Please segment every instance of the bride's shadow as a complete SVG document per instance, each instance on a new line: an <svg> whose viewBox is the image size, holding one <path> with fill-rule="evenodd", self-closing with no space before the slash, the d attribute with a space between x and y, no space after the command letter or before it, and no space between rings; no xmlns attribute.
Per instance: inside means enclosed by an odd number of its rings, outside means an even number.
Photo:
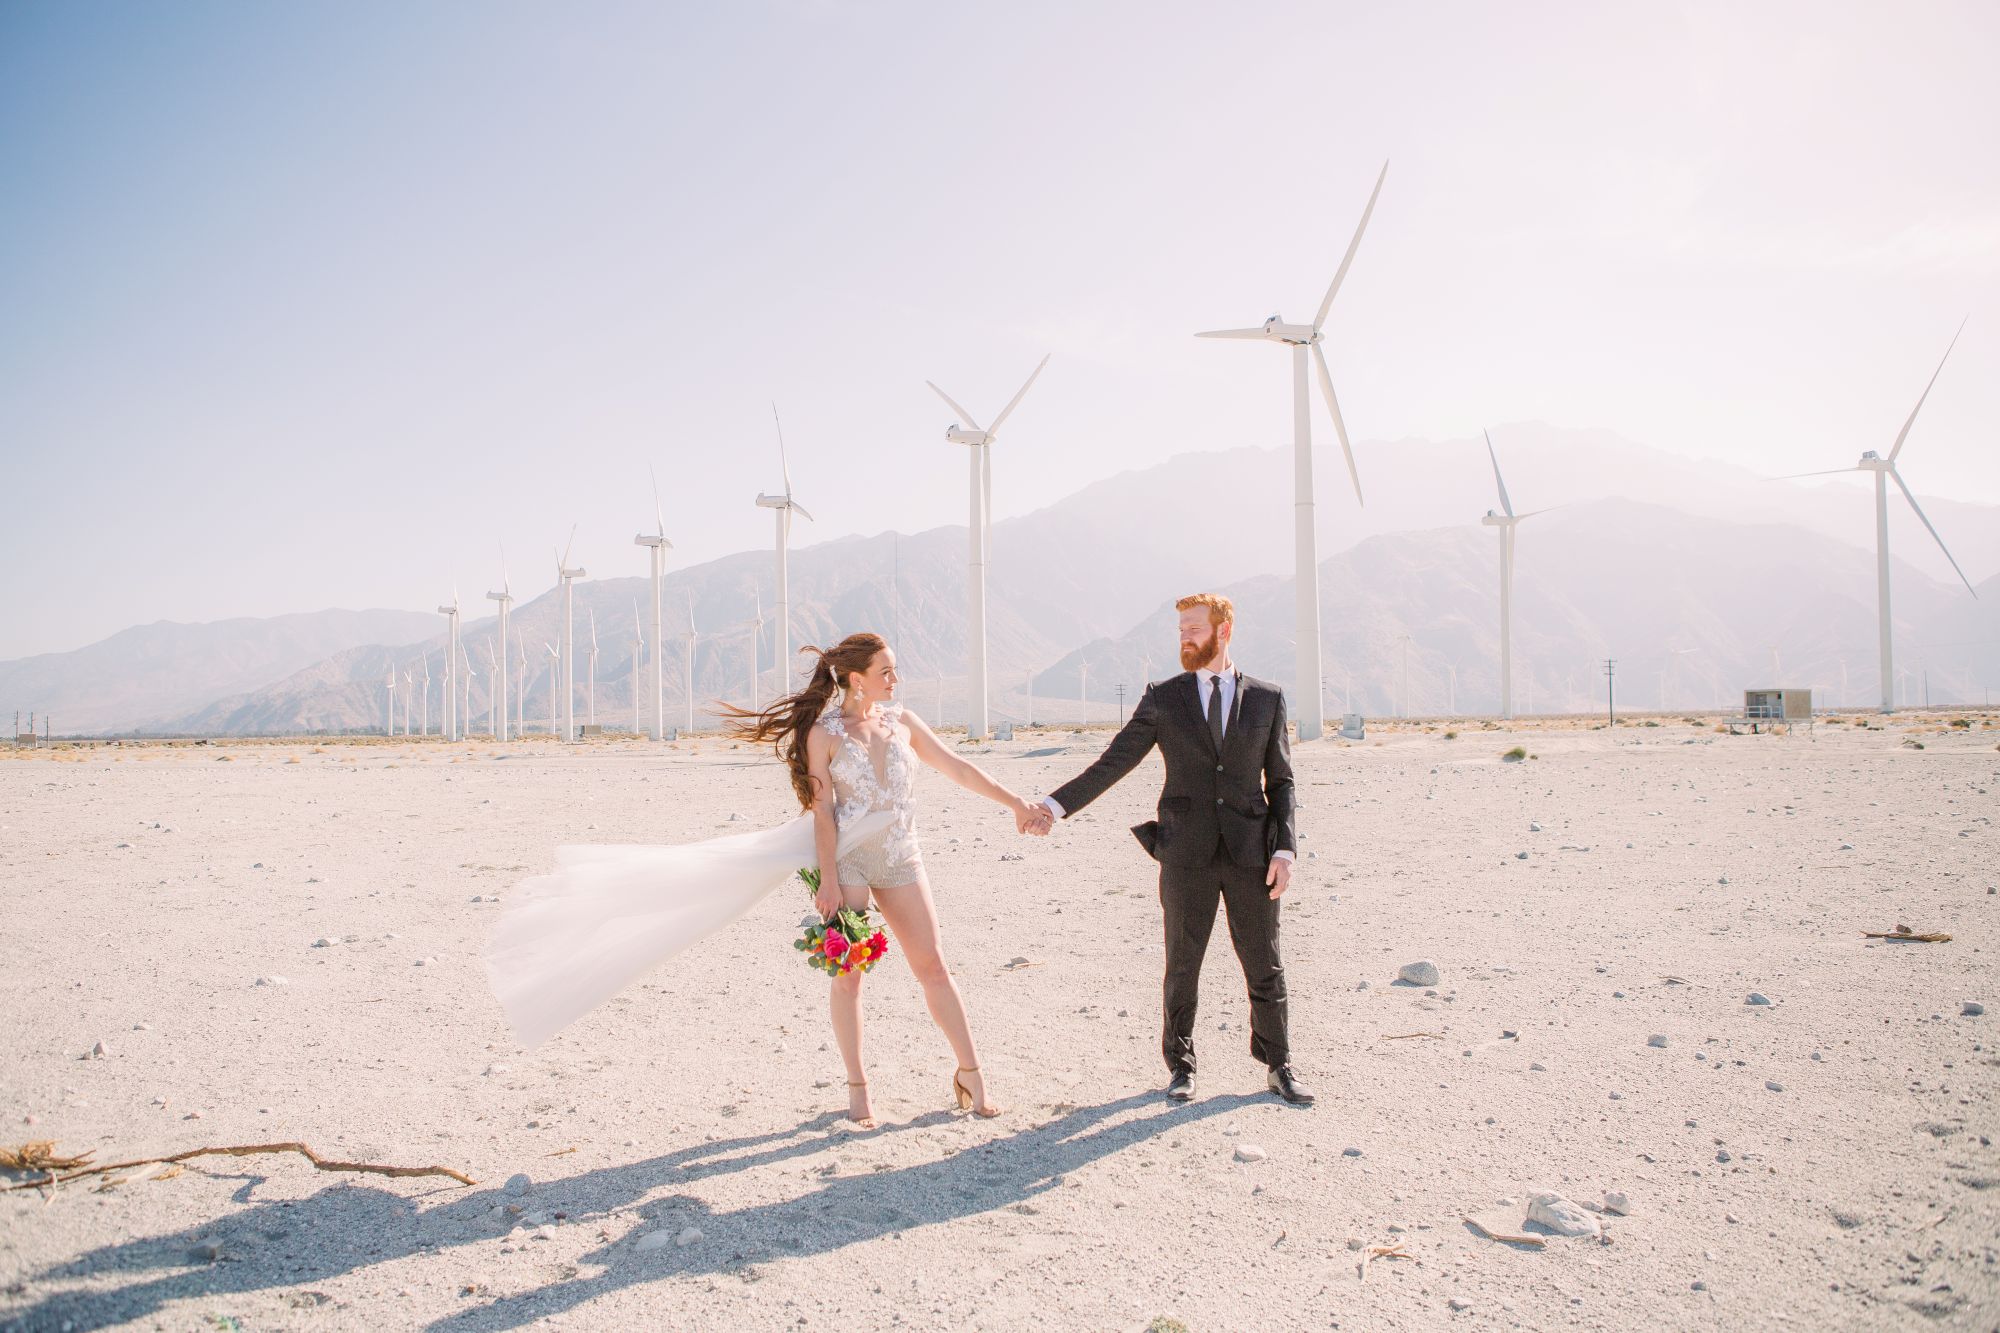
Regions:
<svg viewBox="0 0 2000 1333"><path fill-rule="evenodd" d="M830 1252L854 1244L1021 1203L1060 1186L1064 1175L1145 1140L1266 1099L1243 1094L1178 1105L1150 1090L1088 1107L1070 1107L1046 1122L937 1160L853 1175L825 1171L818 1185L795 1197L718 1213L683 1193L654 1194L696 1181L815 1155L832 1156L849 1146L946 1122L942 1112L851 1139L825 1137L837 1118L824 1114L785 1130L696 1144L663 1155L540 1183L523 1199L494 1186L429 1195L446 1200L412 1215L410 1195L355 1181L332 1184L301 1200L258 1203L200 1226L98 1248L33 1275L31 1282L130 1275L137 1279L97 1291L49 1294L33 1305L0 1314L0 1322L32 1329L71 1323L79 1330L146 1317L173 1300L295 1288L411 1256L488 1242L513 1232L516 1244L534 1248L530 1227L504 1210L511 1203L533 1212L565 1213L558 1238L636 1207L640 1225L624 1225L574 1262L604 1269L587 1277L566 1263L557 1281L511 1296L461 1291L473 1304L432 1327L473 1330L510 1329L627 1287L697 1274L741 1273L761 1262ZM666 1230L668 1244L642 1252L640 1238ZM703 1238L682 1247L670 1239L692 1226ZM221 1257L211 1262L195 1258L198 1246L218 1246ZM247 1203L255 1179L234 1197Z"/></svg>

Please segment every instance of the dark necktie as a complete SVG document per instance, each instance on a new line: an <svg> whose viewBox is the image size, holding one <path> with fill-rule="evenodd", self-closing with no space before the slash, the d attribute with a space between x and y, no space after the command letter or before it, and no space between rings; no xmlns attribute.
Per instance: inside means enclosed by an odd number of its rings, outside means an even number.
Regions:
<svg viewBox="0 0 2000 1333"><path fill-rule="evenodd" d="M1211 677L1211 686L1206 715L1208 725L1217 753L1221 751L1224 736L1220 684L1220 676Z"/></svg>

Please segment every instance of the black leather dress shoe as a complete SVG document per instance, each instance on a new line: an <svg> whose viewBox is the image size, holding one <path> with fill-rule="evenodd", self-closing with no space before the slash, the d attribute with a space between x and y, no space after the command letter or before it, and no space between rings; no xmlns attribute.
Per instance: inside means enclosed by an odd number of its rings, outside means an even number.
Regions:
<svg viewBox="0 0 2000 1333"><path fill-rule="evenodd" d="M1192 1070L1175 1071L1165 1093L1169 1099L1183 1102L1192 1100L1195 1095L1195 1078Z"/></svg>
<svg viewBox="0 0 2000 1333"><path fill-rule="evenodd" d="M1267 1086L1289 1103L1300 1105L1312 1105L1316 1099L1311 1089L1298 1081L1289 1064L1271 1068Z"/></svg>

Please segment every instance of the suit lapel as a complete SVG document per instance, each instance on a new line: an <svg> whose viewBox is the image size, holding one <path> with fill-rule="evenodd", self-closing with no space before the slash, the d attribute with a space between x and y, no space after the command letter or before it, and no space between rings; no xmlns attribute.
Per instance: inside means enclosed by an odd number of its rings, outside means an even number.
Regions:
<svg viewBox="0 0 2000 1333"><path fill-rule="evenodd" d="M1237 673L1231 707L1224 738L1223 755L1217 757L1224 759L1236 749L1248 686L1240 672Z"/></svg>
<svg viewBox="0 0 2000 1333"><path fill-rule="evenodd" d="M1200 680L1198 672L1186 672L1182 678L1185 683L1179 692L1183 702L1184 710L1190 723L1212 755L1216 753L1213 739L1209 732L1203 704Z"/></svg>

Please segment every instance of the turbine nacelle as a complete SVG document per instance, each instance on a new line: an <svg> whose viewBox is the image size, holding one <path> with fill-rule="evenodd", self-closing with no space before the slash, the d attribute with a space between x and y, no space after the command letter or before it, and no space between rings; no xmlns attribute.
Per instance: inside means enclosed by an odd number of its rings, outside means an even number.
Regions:
<svg viewBox="0 0 2000 1333"><path fill-rule="evenodd" d="M654 548L671 549L673 544L662 536L642 534L634 537L634 544L640 546Z"/></svg>
<svg viewBox="0 0 2000 1333"><path fill-rule="evenodd" d="M955 424L946 431L945 438L949 443L978 447L989 444L992 438L991 431L967 430Z"/></svg>
<svg viewBox="0 0 2000 1333"><path fill-rule="evenodd" d="M488 600L492 600L496 602L505 604L512 602L511 594L507 592L493 592L489 591L484 595Z"/></svg>
<svg viewBox="0 0 2000 1333"><path fill-rule="evenodd" d="M558 572L559 578L572 579L586 577L588 572L583 568L568 568L558 565Z"/></svg>

